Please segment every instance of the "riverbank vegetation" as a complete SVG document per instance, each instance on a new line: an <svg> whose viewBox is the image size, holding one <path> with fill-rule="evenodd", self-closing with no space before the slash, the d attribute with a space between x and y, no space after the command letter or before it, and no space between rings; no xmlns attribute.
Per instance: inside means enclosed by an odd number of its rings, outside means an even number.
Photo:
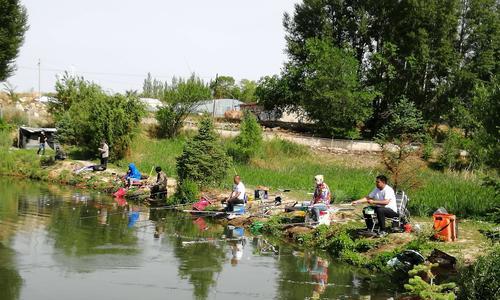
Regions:
<svg viewBox="0 0 500 300"><path fill-rule="evenodd" d="M284 14L283 23L286 34L286 51L288 55L280 74L263 77L257 86L256 93L259 103L269 110L280 112L298 112L311 121L317 132L329 137L360 138L376 138L400 103L408 101L422 114L421 125L430 140L456 146L443 157L442 163L454 169L478 169L485 166L497 168L500 148L498 128L499 60L495 59L500 51L499 5L495 0L449 1L429 1L424 7L417 2L397 1L382 4L378 1L343 1L337 2L304 0L296 4L293 12ZM464 149L469 156L465 161L458 153ZM443 125L448 128L444 132L438 129Z"/></svg>

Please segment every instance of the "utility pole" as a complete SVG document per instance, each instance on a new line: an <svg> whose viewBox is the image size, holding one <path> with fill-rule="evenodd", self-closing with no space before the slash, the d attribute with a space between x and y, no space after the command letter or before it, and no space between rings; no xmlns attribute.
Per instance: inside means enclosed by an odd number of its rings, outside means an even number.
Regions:
<svg viewBox="0 0 500 300"><path fill-rule="evenodd" d="M39 99L41 99L41 62L39 57L38 64L38 89Z"/></svg>
<svg viewBox="0 0 500 300"><path fill-rule="evenodd" d="M213 109L212 116L213 114L213 119L215 119L215 115L216 101L215 102L216 93L218 85L218 73L216 73L215 83L214 87L213 104Z"/></svg>

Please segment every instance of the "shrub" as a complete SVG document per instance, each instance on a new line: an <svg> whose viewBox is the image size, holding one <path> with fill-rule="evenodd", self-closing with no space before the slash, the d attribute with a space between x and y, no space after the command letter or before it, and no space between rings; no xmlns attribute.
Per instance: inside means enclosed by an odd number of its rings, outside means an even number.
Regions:
<svg viewBox="0 0 500 300"><path fill-rule="evenodd" d="M79 145L94 153L104 138L110 146L111 155L115 158L121 158L125 155L136 132L145 109L135 93L108 95L97 85L87 81L80 77L75 77L65 74L62 79L58 79L56 87L58 103L51 103L50 110L54 113L59 132L59 136L62 142Z"/></svg>
<svg viewBox="0 0 500 300"><path fill-rule="evenodd" d="M200 122L198 134L191 140L186 143L181 156L177 158L177 170L178 178L181 183L187 179L194 181L200 187L208 185L219 185L226 175L230 164L230 160L219 141L215 131L213 122L209 117L205 117Z"/></svg>
<svg viewBox="0 0 500 300"><path fill-rule="evenodd" d="M178 204L191 203L196 202L199 196L199 192L197 184L194 181L190 180L185 180L180 183L177 186L176 192L173 196L174 200L172 204Z"/></svg>
<svg viewBox="0 0 500 300"><path fill-rule="evenodd" d="M429 300L455 300L455 295L452 290L457 286L453 283L437 284L434 283L435 276L432 272L430 268L438 266L438 264L422 264L414 267L408 274L414 277L409 279L408 284L403 285L407 291L413 295L419 296L420 299ZM424 274L425 276L430 282L428 282L421 277L420 274Z"/></svg>
<svg viewBox="0 0 500 300"><path fill-rule="evenodd" d="M460 170L465 169L468 165L467 159L463 156L461 156L461 150L465 150L467 148L466 144L470 141L463 137L460 133L453 130L449 130L444 141L441 153L438 160L438 166L442 168L447 168L453 170Z"/></svg>
<svg viewBox="0 0 500 300"><path fill-rule="evenodd" d="M429 160L433 157L434 147L434 142L431 136L426 134L423 140L422 151L422 158L425 160Z"/></svg>
<svg viewBox="0 0 500 300"><path fill-rule="evenodd" d="M176 122L176 114L174 110L171 106L166 106L159 109L156 113L156 118L158 122L158 136L161 137L170 137L168 138L174 137L179 129Z"/></svg>
<svg viewBox="0 0 500 300"><path fill-rule="evenodd" d="M497 245L488 255L480 257L473 265L469 267L463 272L459 279L458 286L459 284L460 291L458 295L458 299L476 300L489 299L500 299L500 245Z"/></svg>
<svg viewBox="0 0 500 300"><path fill-rule="evenodd" d="M245 112L244 117L241 123L240 129L240 133L228 147L228 154L233 157L235 161L246 163L259 152L262 146L262 130L256 118L253 114L249 112Z"/></svg>

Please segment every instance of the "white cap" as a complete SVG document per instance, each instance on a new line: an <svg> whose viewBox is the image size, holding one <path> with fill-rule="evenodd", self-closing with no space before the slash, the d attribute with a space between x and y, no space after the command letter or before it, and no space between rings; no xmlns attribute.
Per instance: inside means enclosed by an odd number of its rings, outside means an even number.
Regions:
<svg viewBox="0 0 500 300"><path fill-rule="evenodd" d="M324 182L324 176L322 175L316 175L314 178L314 179L316 183L316 184L320 184Z"/></svg>

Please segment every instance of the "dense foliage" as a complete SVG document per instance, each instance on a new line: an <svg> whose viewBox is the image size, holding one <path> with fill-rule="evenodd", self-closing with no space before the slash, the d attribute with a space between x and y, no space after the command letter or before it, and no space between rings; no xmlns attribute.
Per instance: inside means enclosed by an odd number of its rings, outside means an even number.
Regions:
<svg viewBox="0 0 500 300"><path fill-rule="evenodd" d="M466 269L464 273L463 271L459 280L459 290L458 299L476 300L485 299L500 299L500 245L496 245L490 253L480 258L471 266Z"/></svg>
<svg viewBox="0 0 500 300"><path fill-rule="evenodd" d="M122 158L126 153L137 130L142 116L144 112L144 108L134 93L107 95L98 84L87 81L83 78L71 76L67 74L57 80L56 87L58 102L52 103L50 108L54 115L59 132L59 137L62 142L81 146L90 152L97 154L97 149L104 138L110 146L111 157L115 159Z"/></svg>
<svg viewBox="0 0 500 300"><path fill-rule="evenodd" d="M246 163L260 151L263 143L262 130L254 114L245 111L243 119L240 126L240 134L235 138L233 142L228 145L228 154L233 157L235 161Z"/></svg>
<svg viewBox="0 0 500 300"><path fill-rule="evenodd" d="M242 79L238 84L233 77L229 76L218 76L215 80L211 81L210 86L213 92L214 98L219 99L236 99L240 100L244 102L252 102L256 100L255 91L257 86L256 82L248 79Z"/></svg>
<svg viewBox="0 0 500 300"><path fill-rule="evenodd" d="M177 160L177 173L180 184L187 179L194 181L199 187L218 185L225 179L230 162L230 160L221 144L215 131L213 122L208 116L200 120L198 133L194 138L185 144L182 154Z"/></svg>
<svg viewBox="0 0 500 300"><path fill-rule="evenodd" d="M186 179L177 185L176 191L174 195L169 199L168 204L172 205L196 202L199 196L199 191L198 186L193 180Z"/></svg>
<svg viewBox="0 0 500 300"><path fill-rule="evenodd" d="M438 266L438 264L422 264L414 266L412 270L409 271L409 275L413 277L409 279L409 283L404 285L405 289L412 295L417 296L421 299L438 300L453 300L456 298L453 291L457 285L455 283L451 283L437 284L434 282L436 275L434 275L431 269Z"/></svg>
<svg viewBox="0 0 500 300"><path fill-rule="evenodd" d="M21 4L19 0L0 0L0 81L6 80L13 72L15 70L14 61L18 54L20 48L24 41L24 35L28 28L27 21L28 16L25 7Z"/></svg>
<svg viewBox="0 0 500 300"><path fill-rule="evenodd" d="M260 102L267 108L288 109L302 106L321 129L330 134L334 131L343 131L344 136L350 136L352 123L344 124L346 118L352 118L358 121L355 127L363 129L365 135L376 136L389 117L388 111L404 98L412 102L429 124L447 124L452 127L460 128L466 138L478 140L483 150L482 156L489 165L498 166L499 137L498 122L498 74L500 63L500 27L499 2L495 0L451 0L409 1L351 0L347 1L331 0L304 0L295 5L294 14L285 14L284 25L286 32L288 60L285 64L280 75L262 78L256 91ZM336 68L343 68L346 77L353 76L352 68L357 68L357 78L351 77L348 82L359 82L359 89L348 85L334 85ZM339 113L347 107L364 107L368 101L370 105L370 113L357 114L347 110L348 116ZM334 113L313 116L311 108L307 103L318 103L317 107ZM346 97L344 91L363 91L367 97ZM344 54L345 64L335 63L335 52ZM352 64L346 53L350 53L357 65ZM374 95L368 92L375 91L373 102L368 100ZM347 78L341 77L341 82L346 82ZM333 95L337 101L330 101Z"/></svg>
<svg viewBox="0 0 500 300"><path fill-rule="evenodd" d="M382 149L381 154L381 160L386 172L390 179L392 186L398 190L407 190L415 186L419 183L415 175L418 170L418 164L411 163L410 158L417 154L417 149L414 144L422 141L425 136L424 123L421 111L416 108L414 104L404 97L399 102L394 104L388 112L388 116L387 121L381 129L376 139Z"/></svg>
<svg viewBox="0 0 500 300"><path fill-rule="evenodd" d="M193 74L188 79L178 78L173 78L171 84L163 84L159 81L150 79L146 79L144 85L143 94L152 96L156 96L164 102L165 106L159 109L156 115L159 125L159 135L162 137L172 137L177 136L182 127L184 122L188 115L192 113L202 100L206 100L211 98L211 92L209 87L200 78Z"/></svg>

